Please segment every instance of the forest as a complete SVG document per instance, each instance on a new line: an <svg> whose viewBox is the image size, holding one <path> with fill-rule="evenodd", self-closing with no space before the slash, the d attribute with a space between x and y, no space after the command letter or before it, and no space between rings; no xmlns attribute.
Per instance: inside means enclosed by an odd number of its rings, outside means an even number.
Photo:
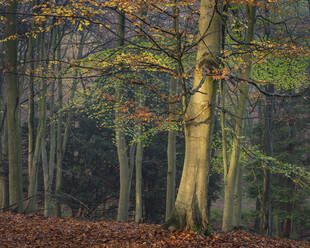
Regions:
<svg viewBox="0 0 310 248"><path fill-rule="evenodd" d="M0 0L0 243L12 247L75 247L225 247L276 247L310 247L310 183L310 0L25 0ZM37 232L37 224L50 242L39 245L37 237L27 241L25 234L30 236ZM53 243L58 234L70 243ZM73 239L68 230L80 233L79 239ZM301 240L306 243L290 243L282 239ZM101 227L111 236L99 236ZM115 238L122 233L127 233L124 239Z"/></svg>

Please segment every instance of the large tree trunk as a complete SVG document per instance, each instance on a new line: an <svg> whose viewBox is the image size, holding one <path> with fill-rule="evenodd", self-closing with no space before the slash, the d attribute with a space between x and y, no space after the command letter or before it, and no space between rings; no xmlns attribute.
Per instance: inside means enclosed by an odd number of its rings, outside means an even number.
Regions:
<svg viewBox="0 0 310 248"><path fill-rule="evenodd" d="M223 217L222 230L225 232L231 231L233 227L232 219L233 215L233 199L236 179L236 175L238 168L240 138L242 127L242 123L247 101L248 84L245 82L241 82L240 91L239 102L236 115L236 120L235 125L233 142L231 155L230 160L229 168L226 175L224 175L224 204ZM248 28L246 38L246 42L248 43L253 40L254 34L255 17L256 7L254 6L247 6L248 18ZM251 54L244 55L244 60L247 64L245 69L242 75L245 79L249 78L251 69Z"/></svg>
<svg viewBox="0 0 310 248"><path fill-rule="evenodd" d="M9 171L9 185L10 205L15 208L19 212L23 212L22 174L21 161L19 152L21 152L19 148L20 135L18 118L19 96L17 70L17 39L9 39L6 43L6 74L5 74L7 86L7 114L8 136L8 149ZM7 1L7 5L6 9L7 15L7 37L14 36L17 32L17 20L16 16L18 1Z"/></svg>
<svg viewBox="0 0 310 248"><path fill-rule="evenodd" d="M209 0L202 0L200 7L199 34L199 41L196 62L196 68L194 78L193 88L195 92L191 98L185 113L185 156L184 167L181 180L180 185L173 212L171 216L164 226L169 228L198 227L208 229L207 206L207 196L208 178L210 163L212 122L214 115L216 88L216 82L211 76L203 76L207 69L212 70L216 67L218 63L217 59L220 51L220 46L221 28L219 15L215 10L215 1Z"/></svg>

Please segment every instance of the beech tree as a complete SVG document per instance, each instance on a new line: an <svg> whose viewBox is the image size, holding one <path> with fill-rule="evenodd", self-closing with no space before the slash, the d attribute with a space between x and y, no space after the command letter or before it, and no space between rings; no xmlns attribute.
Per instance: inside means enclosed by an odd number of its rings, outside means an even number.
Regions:
<svg viewBox="0 0 310 248"><path fill-rule="evenodd" d="M202 0L200 4L200 10L198 44L193 86L193 91L198 90L190 98L185 114L185 124L184 128L185 136L185 157L183 170L180 184L174 208L171 216L165 225L169 228L181 228L186 227L190 228L197 227L208 229L207 202L208 176L210 165L212 126L214 115L216 89L217 81L207 74L215 70L218 66L219 62L218 58L221 46L221 26L219 13L215 10L218 6L217 1L209 0Z"/></svg>
<svg viewBox="0 0 310 248"><path fill-rule="evenodd" d="M9 172L9 198L10 206L13 206L19 212L23 212L23 202L22 179L22 174L20 154L21 150L19 149L20 135L20 131L18 115L19 103L19 92L17 70L18 72L17 63L17 44L18 42L15 36L17 32L17 20L16 16L18 1L7 1L6 13L7 23L7 32L6 32L8 39L5 52L6 53L5 62L6 69L5 76L7 95L7 117L8 139L8 150Z"/></svg>

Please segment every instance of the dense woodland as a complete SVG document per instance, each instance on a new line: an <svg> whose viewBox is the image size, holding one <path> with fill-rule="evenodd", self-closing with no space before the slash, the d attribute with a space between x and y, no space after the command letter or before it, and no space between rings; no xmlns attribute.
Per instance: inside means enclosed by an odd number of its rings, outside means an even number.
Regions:
<svg viewBox="0 0 310 248"><path fill-rule="evenodd" d="M227 232L240 228L267 236L297 239L310 239L310 94L309 86L310 70L310 0L304 0L90 0L7 0L0 3L0 211L49 216L70 217L96 221L111 221L161 224L161 228L172 231L183 229L209 234L216 230Z"/></svg>

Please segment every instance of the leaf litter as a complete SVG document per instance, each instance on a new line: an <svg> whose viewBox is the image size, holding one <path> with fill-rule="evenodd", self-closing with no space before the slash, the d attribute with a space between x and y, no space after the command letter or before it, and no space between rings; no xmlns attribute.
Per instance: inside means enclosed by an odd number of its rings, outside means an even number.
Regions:
<svg viewBox="0 0 310 248"><path fill-rule="evenodd" d="M0 247L14 248L17 247L30 248L41 247L69 247L120 248L125 247L150 248L155 247L172 248L176 247L183 248L197 248L208 247L223 248L227 247L234 248L257 248L261 247L278 248L310 248L310 243L283 239L270 238L241 230L233 231L229 233L216 233L210 236L204 236L197 233L183 230L175 231L162 230L159 225L129 223L107 222L95 222L66 218L44 217L36 215L26 215L7 213L0 213Z"/></svg>

